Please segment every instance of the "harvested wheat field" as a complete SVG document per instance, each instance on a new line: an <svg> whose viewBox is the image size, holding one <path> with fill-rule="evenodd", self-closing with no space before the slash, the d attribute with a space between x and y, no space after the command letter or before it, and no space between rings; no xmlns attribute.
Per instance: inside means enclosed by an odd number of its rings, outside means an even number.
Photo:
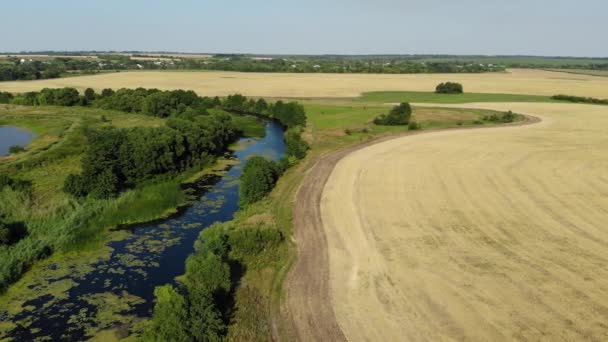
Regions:
<svg viewBox="0 0 608 342"><path fill-rule="evenodd" d="M570 340L608 340L608 127L608 106L548 104L485 104L462 106L514 111L541 117L543 122L524 126L444 131L396 138L356 150L339 160L328 178L320 200L320 235L316 246L299 243L301 254L327 255L306 279L311 284L326 284L328 292L318 289L319 303L333 303L332 308L325 310L327 325L311 327L298 318L307 317L306 309L316 312L314 306L294 308L297 328L301 337L320 330L351 341L454 340L494 341L501 340Z"/></svg>
<svg viewBox="0 0 608 342"><path fill-rule="evenodd" d="M587 96L607 98L608 78L586 75L580 75L536 70L514 69L507 73L457 74L415 74L399 75L377 74L302 74L215 72L125 72L36 81L0 82L0 91L20 92L37 91L43 88L74 87L83 90L89 87L99 90L103 88L129 88L188 89L193 90L201 95L220 96L237 93L250 96L297 97L355 97L366 91L383 91L389 89L396 91L433 91L438 83L446 81L456 81L462 83L467 93L498 93L540 95L554 95L562 93L570 95Z"/></svg>

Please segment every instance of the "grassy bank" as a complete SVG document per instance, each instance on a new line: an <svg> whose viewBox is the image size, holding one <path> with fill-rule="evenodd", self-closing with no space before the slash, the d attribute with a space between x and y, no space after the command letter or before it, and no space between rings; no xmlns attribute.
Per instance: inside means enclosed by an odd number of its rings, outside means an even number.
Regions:
<svg viewBox="0 0 608 342"><path fill-rule="evenodd" d="M110 236L109 230L117 226L148 221L164 217L174 212L176 208L187 203L189 197L182 191L181 184L205 173L205 164L180 174L164 176L125 192L114 198L106 200L89 198L79 201L61 191L67 174L80 172L82 155L86 149L85 127L156 127L164 125L164 120L147 116L80 107L36 107L2 106L0 110L0 124L28 128L38 134L25 152L0 158L0 171L11 177L31 183L31 191L26 194L6 187L0 193L0 215L10 222L17 222L27 228L26 236L13 245L0 247L0 277L3 281L0 288L5 289L36 261L47 257L53 253L65 253L99 248ZM235 124L248 135L257 136L264 128L262 123L251 117L239 117Z"/></svg>

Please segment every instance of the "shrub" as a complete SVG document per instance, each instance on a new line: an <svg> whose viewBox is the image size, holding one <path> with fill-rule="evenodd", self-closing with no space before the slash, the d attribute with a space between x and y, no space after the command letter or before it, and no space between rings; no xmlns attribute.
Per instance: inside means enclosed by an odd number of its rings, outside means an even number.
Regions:
<svg viewBox="0 0 608 342"><path fill-rule="evenodd" d="M17 145L13 145L9 147L9 153L11 154L15 154L20 153L26 150L25 149L23 146Z"/></svg>
<svg viewBox="0 0 608 342"><path fill-rule="evenodd" d="M13 96L11 93L7 92L0 92L0 104L6 104L10 103L13 98Z"/></svg>
<svg viewBox="0 0 608 342"><path fill-rule="evenodd" d="M309 146L301 137L301 127L295 127L287 130L285 134L286 152L286 156L293 156L298 159L301 159L305 157L308 150Z"/></svg>
<svg viewBox="0 0 608 342"><path fill-rule="evenodd" d="M453 82L447 82L443 83L440 83L436 88L435 92L439 94L462 94L463 92L463 88L462 84Z"/></svg>
<svg viewBox="0 0 608 342"><path fill-rule="evenodd" d="M411 130L417 130L421 128L421 127L417 122L413 121L411 121L408 126L408 129Z"/></svg>
<svg viewBox="0 0 608 342"><path fill-rule="evenodd" d="M514 121L516 117L516 116L512 111L508 111L499 116L498 114L486 115L482 117L483 122L484 121L495 122L510 123Z"/></svg>
<svg viewBox="0 0 608 342"><path fill-rule="evenodd" d="M79 197L84 197L89 192L85 184L81 175L70 174L66 178L64 182L63 191L66 193L78 198Z"/></svg>
<svg viewBox="0 0 608 342"><path fill-rule="evenodd" d="M377 125L408 125L411 118L412 111L411 107L409 103L402 103L390 109L392 110L387 114L383 114L379 116L374 119L374 123Z"/></svg>
<svg viewBox="0 0 608 342"><path fill-rule="evenodd" d="M608 105L608 99L600 99L589 97L584 97L565 95L556 95L551 97L556 100L573 102L578 103L586 103L595 104Z"/></svg>
<svg viewBox="0 0 608 342"><path fill-rule="evenodd" d="M254 256L267 248L270 248L276 246L281 242L283 238L281 234L278 230L271 228L256 228L254 229L242 229L234 231L229 234L229 244L231 248L232 255L238 259L243 259L250 256Z"/></svg>

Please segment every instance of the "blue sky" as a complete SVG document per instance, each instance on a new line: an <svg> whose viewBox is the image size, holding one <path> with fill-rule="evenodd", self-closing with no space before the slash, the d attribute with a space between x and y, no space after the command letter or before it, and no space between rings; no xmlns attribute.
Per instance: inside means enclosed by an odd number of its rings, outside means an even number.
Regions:
<svg viewBox="0 0 608 342"><path fill-rule="evenodd" d="M296 1L292 0L169 0L5 0L1 6L0 27L0 52L52 50L117 50L297 54L371 54L388 53L411 54L512 54L608 57L608 1L601 0L325 0Z"/></svg>

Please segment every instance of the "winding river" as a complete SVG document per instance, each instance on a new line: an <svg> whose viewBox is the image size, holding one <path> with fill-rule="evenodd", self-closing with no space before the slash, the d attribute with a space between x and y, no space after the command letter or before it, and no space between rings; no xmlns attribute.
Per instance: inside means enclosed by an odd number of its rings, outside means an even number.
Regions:
<svg viewBox="0 0 608 342"><path fill-rule="evenodd" d="M151 315L154 297L153 292L156 286L175 282L175 277L185 273L185 260L193 251L193 244L202 230L213 223L231 220L238 207L238 180L247 157L261 155L275 160L283 156L285 149L282 128L278 124L271 122L266 125L266 137L258 139L241 139L240 143L242 148L233 153L238 160L224 175L207 177L193 187L200 197L193 203L169 219L131 227L127 237L107 244L111 249L110 256L87 266L85 272L75 272L48 281L68 283L68 289L55 296L45 295L23 303L24 311L11 317L11 321L19 325L8 333L14 340L27 341L42 338L50 340L86 340L101 329L113 329L122 337L126 337L134 324ZM43 284L34 286L49 286ZM47 267L56 267L52 264Z"/></svg>
<svg viewBox="0 0 608 342"><path fill-rule="evenodd" d="M24 146L28 144L36 135L27 130L16 127L8 126L0 126L0 157L9 154L9 148L14 145Z"/></svg>

